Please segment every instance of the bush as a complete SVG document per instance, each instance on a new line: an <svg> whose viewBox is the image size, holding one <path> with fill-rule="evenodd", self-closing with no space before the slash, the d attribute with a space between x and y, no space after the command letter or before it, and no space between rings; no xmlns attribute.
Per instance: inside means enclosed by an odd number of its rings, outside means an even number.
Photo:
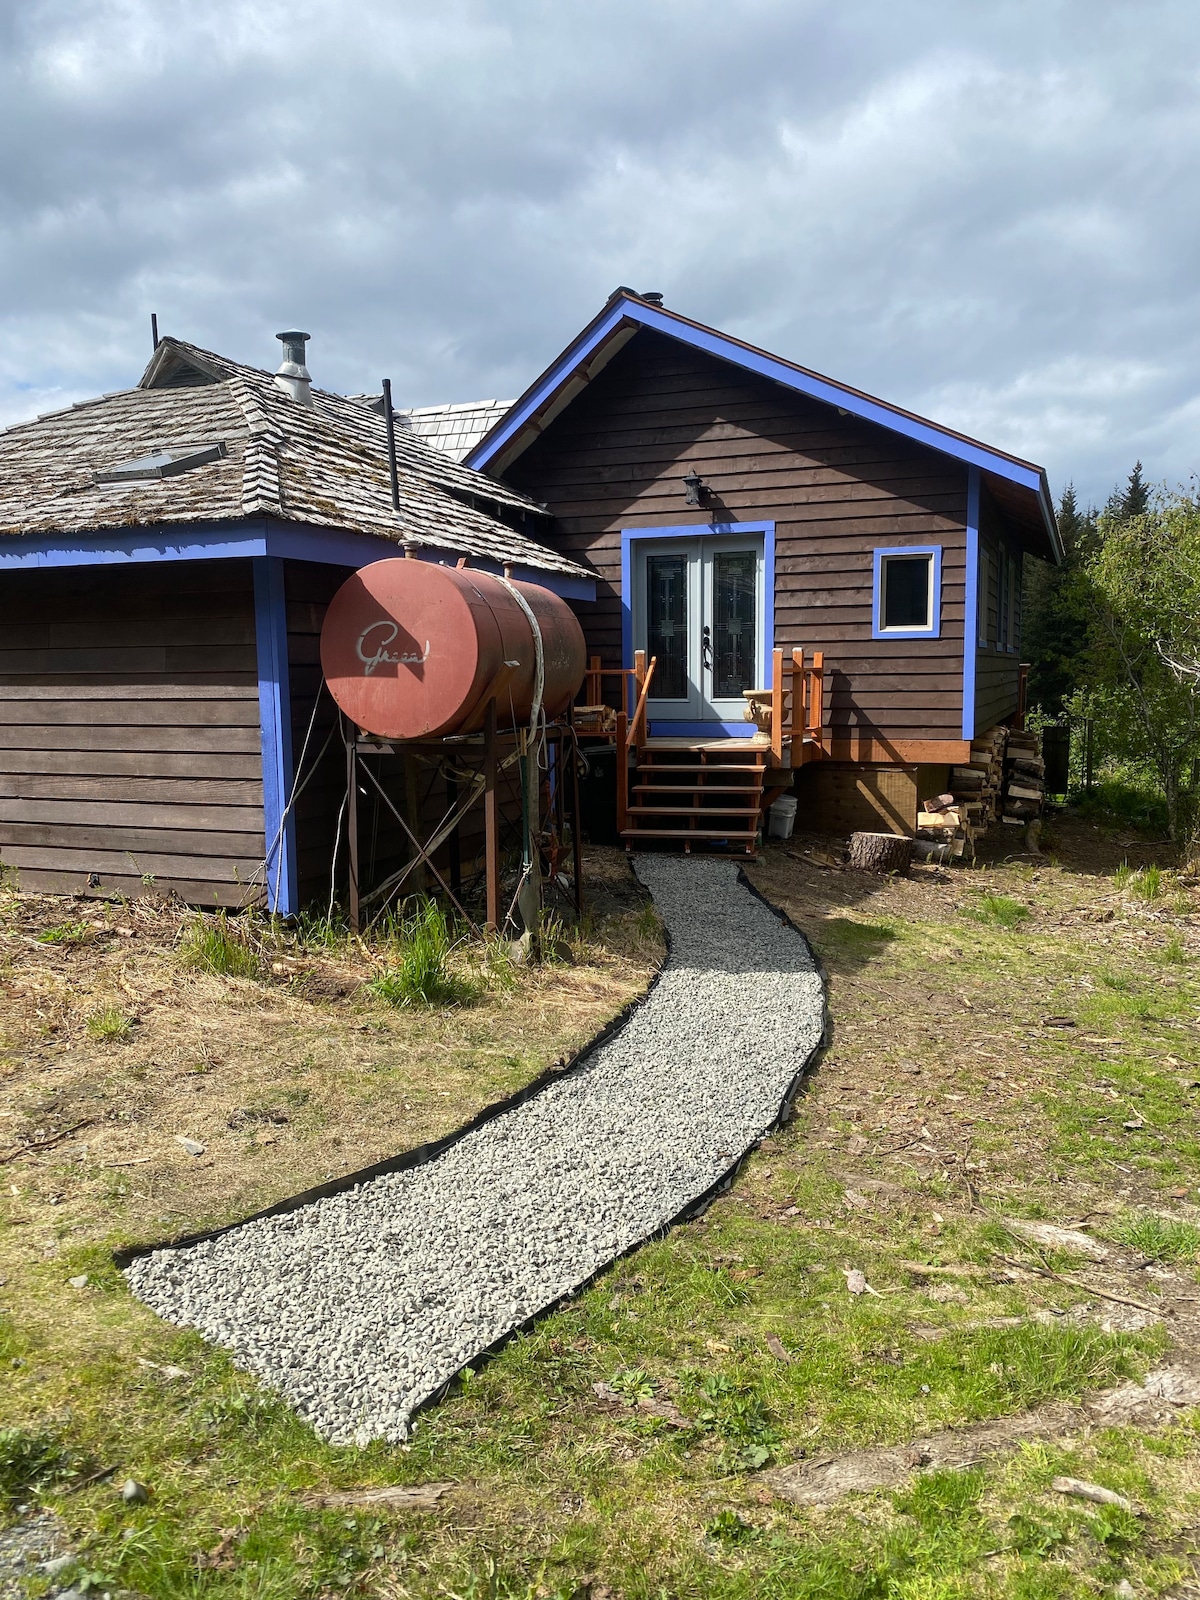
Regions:
<svg viewBox="0 0 1200 1600"><path fill-rule="evenodd" d="M251 943L245 929L231 925L224 911L211 918L201 917L185 928L180 944L180 958L187 968L216 975L257 979L261 974L261 958Z"/></svg>
<svg viewBox="0 0 1200 1600"><path fill-rule="evenodd" d="M371 994L389 1004L399 1006L420 1005L430 1007L459 1003L475 997L475 986L451 970L450 959L456 944L451 929L441 909L435 901L427 900L416 913L396 924L395 937L399 947L399 959L366 986Z"/></svg>

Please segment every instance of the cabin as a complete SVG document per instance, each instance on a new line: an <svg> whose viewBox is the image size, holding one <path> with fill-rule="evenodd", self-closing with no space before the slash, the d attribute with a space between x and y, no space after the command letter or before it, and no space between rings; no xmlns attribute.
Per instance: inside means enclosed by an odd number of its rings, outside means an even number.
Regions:
<svg viewBox="0 0 1200 1600"><path fill-rule="evenodd" d="M337 396L314 387L306 363L306 333L288 332L277 373L250 367L169 337L162 339L136 386L0 432L0 865L28 890L101 895L171 892L202 906L260 905L285 915L328 895L346 792L346 764L332 703L322 684L317 644L325 607L346 577L368 563L399 555L473 566L543 584L584 607L596 594L593 571L543 541L550 516L521 491L460 464L411 425L396 427L394 489L382 399Z"/></svg>
<svg viewBox="0 0 1200 1600"><path fill-rule="evenodd" d="M607 698L622 718L621 749L630 748L632 789L620 784L621 832L628 845L737 844L749 851L767 798L791 789L803 827L914 832L922 800L945 790L954 768L1022 717L1020 592L1026 556L1057 563L1062 552L1044 469L673 312L657 296L620 288L581 333L463 455L464 464L549 511L540 539L596 579L595 601L577 608L594 660L590 699ZM427 411L420 425L433 436L440 421Z"/></svg>

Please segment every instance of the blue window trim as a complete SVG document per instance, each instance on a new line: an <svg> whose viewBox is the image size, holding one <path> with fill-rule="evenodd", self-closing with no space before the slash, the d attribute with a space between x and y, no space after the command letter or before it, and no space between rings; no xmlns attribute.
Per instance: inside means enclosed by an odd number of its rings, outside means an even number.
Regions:
<svg viewBox="0 0 1200 1600"><path fill-rule="evenodd" d="M0 571L242 558L283 558L360 568L378 560L400 557L404 552L392 539L269 518L253 518L234 521L193 524L171 524L85 534L18 535L0 540ZM565 599L595 600L595 580L517 565L514 577L546 587ZM502 572L502 564L472 557L472 564L484 571ZM457 560L457 552L424 551L424 560Z"/></svg>
<svg viewBox="0 0 1200 1600"><path fill-rule="evenodd" d="M976 670L978 648L986 648L986 638L980 643L979 611L981 563L979 522L980 518L981 476L978 468L972 467L969 471L966 528L966 565L964 607L962 734L964 741L973 740L975 733ZM986 600L984 614L984 632L986 636Z"/></svg>
<svg viewBox="0 0 1200 1600"><path fill-rule="evenodd" d="M285 814L293 783L290 691L283 558L266 556L253 559L254 599L259 691L267 893L268 910L284 916L294 915L298 909L298 886L294 811Z"/></svg>
<svg viewBox="0 0 1200 1600"><path fill-rule="evenodd" d="M622 665L629 669L633 664L632 560L634 544L639 541L683 537L744 537L762 534L764 543L764 614L763 618L765 687L771 687L775 597L775 525L773 521L705 523L621 529ZM728 730L732 725L741 731L741 726L716 722L667 724L654 721L654 732L677 737L702 736L706 730ZM667 727L680 731L666 733Z"/></svg>
<svg viewBox="0 0 1200 1600"><path fill-rule="evenodd" d="M940 637L941 579L942 545L907 545L905 546L875 548L873 556L872 639L936 639ZM885 629L881 626L882 580L882 566L884 559L891 557L927 555L932 557L931 589L931 625L922 628Z"/></svg>

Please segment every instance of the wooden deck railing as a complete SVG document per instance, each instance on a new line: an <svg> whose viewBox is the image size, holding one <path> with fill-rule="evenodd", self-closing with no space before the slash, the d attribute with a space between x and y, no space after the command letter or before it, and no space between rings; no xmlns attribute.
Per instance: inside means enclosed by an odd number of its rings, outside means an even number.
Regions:
<svg viewBox="0 0 1200 1600"><path fill-rule="evenodd" d="M637 650L635 654L634 676L637 692L634 714L627 733L626 748L641 750L647 738L647 700L657 661L657 657L651 657L647 663L645 650Z"/></svg>
<svg viewBox="0 0 1200 1600"><path fill-rule="evenodd" d="M821 744L823 727L824 669L823 651L816 651L807 661L803 648L792 650L790 661L785 661L785 653L780 647L772 651L772 674L770 731L772 755L776 763L782 763L785 742L789 744L790 764L796 768L805 760L805 739Z"/></svg>

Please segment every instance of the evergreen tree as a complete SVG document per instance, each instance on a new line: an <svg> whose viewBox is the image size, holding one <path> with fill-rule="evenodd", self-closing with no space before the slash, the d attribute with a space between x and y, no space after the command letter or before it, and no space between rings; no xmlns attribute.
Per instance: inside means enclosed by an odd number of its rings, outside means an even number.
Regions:
<svg viewBox="0 0 1200 1600"><path fill-rule="evenodd" d="M1023 650L1030 663L1029 702L1054 718L1064 710L1064 702L1079 683L1089 642L1091 609L1083 563L1094 553L1098 538L1097 518L1092 508L1081 512L1073 484L1068 484L1062 495L1057 517L1064 553L1062 566L1031 560L1026 563L1026 582L1023 600Z"/></svg>
<svg viewBox="0 0 1200 1600"><path fill-rule="evenodd" d="M1150 490L1143 477L1142 462L1138 460L1129 475L1124 488L1115 487L1105 507L1105 517L1112 522L1122 522L1144 514L1150 507Z"/></svg>

